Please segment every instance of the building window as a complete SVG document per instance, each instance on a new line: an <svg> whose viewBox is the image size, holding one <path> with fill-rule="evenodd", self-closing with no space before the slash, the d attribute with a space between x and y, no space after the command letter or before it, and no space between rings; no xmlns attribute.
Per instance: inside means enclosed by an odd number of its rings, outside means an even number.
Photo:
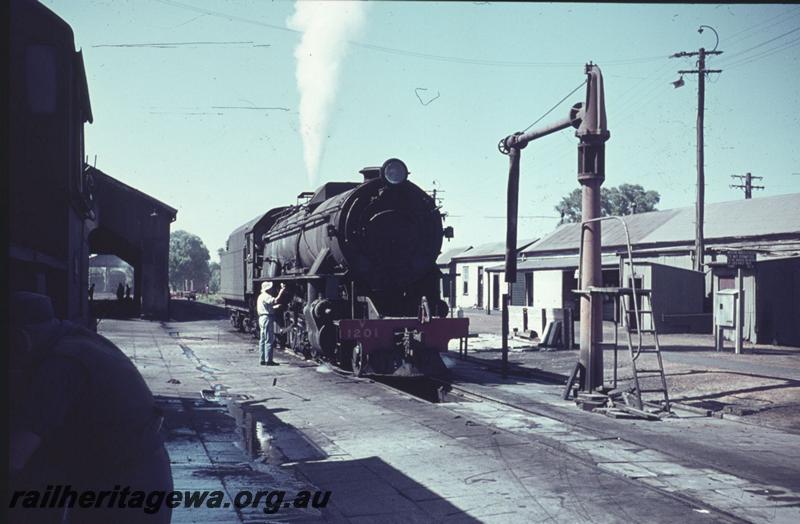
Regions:
<svg viewBox="0 0 800 524"><path fill-rule="evenodd" d="M525 306L533 306L533 272L528 272L524 274L525 290Z"/></svg>
<svg viewBox="0 0 800 524"><path fill-rule="evenodd" d="M463 293L463 295L467 295L468 294L469 274L469 266L464 266L462 270Z"/></svg>

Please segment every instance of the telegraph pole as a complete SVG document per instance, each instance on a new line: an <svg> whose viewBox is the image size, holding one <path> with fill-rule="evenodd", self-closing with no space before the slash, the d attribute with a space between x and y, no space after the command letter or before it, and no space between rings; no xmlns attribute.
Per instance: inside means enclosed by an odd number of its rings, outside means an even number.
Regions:
<svg viewBox="0 0 800 524"><path fill-rule="evenodd" d="M752 189L758 189L762 190L766 188L763 186L756 186L752 185L753 179L764 179L760 176L752 176L749 172L744 175L731 175L732 178L737 178L741 180L744 180L744 184L734 184L730 185L731 188L738 189L744 189L745 193L745 199L752 199Z"/></svg>
<svg viewBox="0 0 800 524"><path fill-rule="evenodd" d="M694 270L703 271L704 259L704 239L703 235L704 213L704 137L703 133L704 121L705 77L707 73L721 73L722 70L705 69L705 60L707 55L718 55L723 53L716 50L719 40L718 36L715 30L709 26L700 26L698 32L702 33L704 28L710 28L717 36L717 43L712 51L707 51L701 47L698 52L688 52L682 51L674 54L669 58L674 58L698 56L698 68L694 70L679 70L678 72L681 76L680 80L673 83L676 88L683 85L682 74L698 74L697 138L697 178L696 223L695 256Z"/></svg>

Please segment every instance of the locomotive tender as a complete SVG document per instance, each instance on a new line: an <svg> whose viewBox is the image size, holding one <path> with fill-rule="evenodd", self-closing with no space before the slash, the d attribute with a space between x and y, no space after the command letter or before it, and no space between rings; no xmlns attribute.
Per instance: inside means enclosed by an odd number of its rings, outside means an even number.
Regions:
<svg viewBox="0 0 800 524"><path fill-rule="evenodd" d="M243 331L256 331L255 301L263 280L286 284L291 298L279 312L278 340L295 351L351 368L356 375L368 374L405 376L445 374L446 369L439 354L446 352L450 339L468 336L468 318L447 318L448 307L439 295L440 272L436 264L444 236L451 237L451 228L443 229L441 214L432 197L408 180L408 169L402 161L392 158L380 167L362 168L363 182L328 182L313 193L302 193L299 198L310 198L302 204L272 209L231 232L221 259L221 293L230 312L232 325Z"/></svg>

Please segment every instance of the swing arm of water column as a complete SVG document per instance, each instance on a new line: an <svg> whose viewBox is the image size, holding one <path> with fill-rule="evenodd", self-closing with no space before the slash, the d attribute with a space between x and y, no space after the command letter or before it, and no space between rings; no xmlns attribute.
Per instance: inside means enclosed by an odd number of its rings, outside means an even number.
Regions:
<svg viewBox="0 0 800 524"><path fill-rule="evenodd" d="M572 106L567 117L545 126L526 132L518 132L501 139L498 145L500 152L509 156L509 167L507 201L507 224L505 270L505 281L509 289L503 296L503 375L507 375L508 359L508 309L511 285L516 281L517 255L516 251L518 204L518 194L521 152L530 142L555 132L572 127L577 130L575 134L578 139L578 169L577 178L582 188L582 227L586 230L583 239L581 267L583 268L580 288L584 290L601 285L601 222L588 222L600 216L600 190L605 177L605 143L610 136L606 120L602 72L598 66L590 62L585 66L586 82L586 92L585 101ZM583 293L580 304L580 355L576 370L579 375L581 391L589 392L603 386L602 324L602 302L592 301L589 295Z"/></svg>

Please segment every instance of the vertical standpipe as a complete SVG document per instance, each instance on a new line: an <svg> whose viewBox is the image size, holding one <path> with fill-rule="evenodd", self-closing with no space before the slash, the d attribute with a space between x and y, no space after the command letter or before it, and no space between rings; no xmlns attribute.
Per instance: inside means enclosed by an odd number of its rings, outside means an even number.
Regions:
<svg viewBox="0 0 800 524"><path fill-rule="evenodd" d="M591 64L586 65L587 83L585 110L582 122L576 133L580 141L578 148L578 181L582 187L582 221L586 222L600 216L600 200L601 186L605 177L605 161L604 157L605 143L610 137L606 121L602 74L598 66ZM580 355L579 360L583 370L583 390L590 392L603 385L602 324L602 301L593 300L591 294L585 293L580 296ZM597 221L581 225L585 230L582 249L582 281L578 283L581 290L602 286L601 243L601 223Z"/></svg>
<svg viewBox="0 0 800 524"><path fill-rule="evenodd" d="M604 144L610 135L606 125L602 75L599 67L590 63L586 66L587 86L585 102L576 104L571 108L568 117L541 128L523 133L515 133L500 140L498 147L501 153L509 155L510 163L509 169L505 279L509 289L516 278L516 255L517 213L520 152L529 142L571 126L577 128L576 135L580 141L578 148L578 181L583 186L582 209L583 220L590 220L600 215L600 187L604 179ZM590 307L588 297L581 300L581 363L583 371L583 388L588 391L603 384L603 372L601 346L602 334L602 303L595 304ZM582 265L584 275L579 287L599 286L602 281L600 256L601 250L600 223L585 224L588 230L584 237ZM504 315L503 344L503 360L505 366L507 357L507 315ZM504 310L508 303L504 299Z"/></svg>
<svg viewBox="0 0 800 524"><path fill-rule="evenodd" d="M517 234L520 156L520 150L524 148L525 144L515 147L510 147L508 154L510 163L507 192L507 216L505 266L505 281L507 288L506 292L502 294L502 374L504 378L507 374L508 366L509 308L512 285L516 282L517 266Z"/></svg>

